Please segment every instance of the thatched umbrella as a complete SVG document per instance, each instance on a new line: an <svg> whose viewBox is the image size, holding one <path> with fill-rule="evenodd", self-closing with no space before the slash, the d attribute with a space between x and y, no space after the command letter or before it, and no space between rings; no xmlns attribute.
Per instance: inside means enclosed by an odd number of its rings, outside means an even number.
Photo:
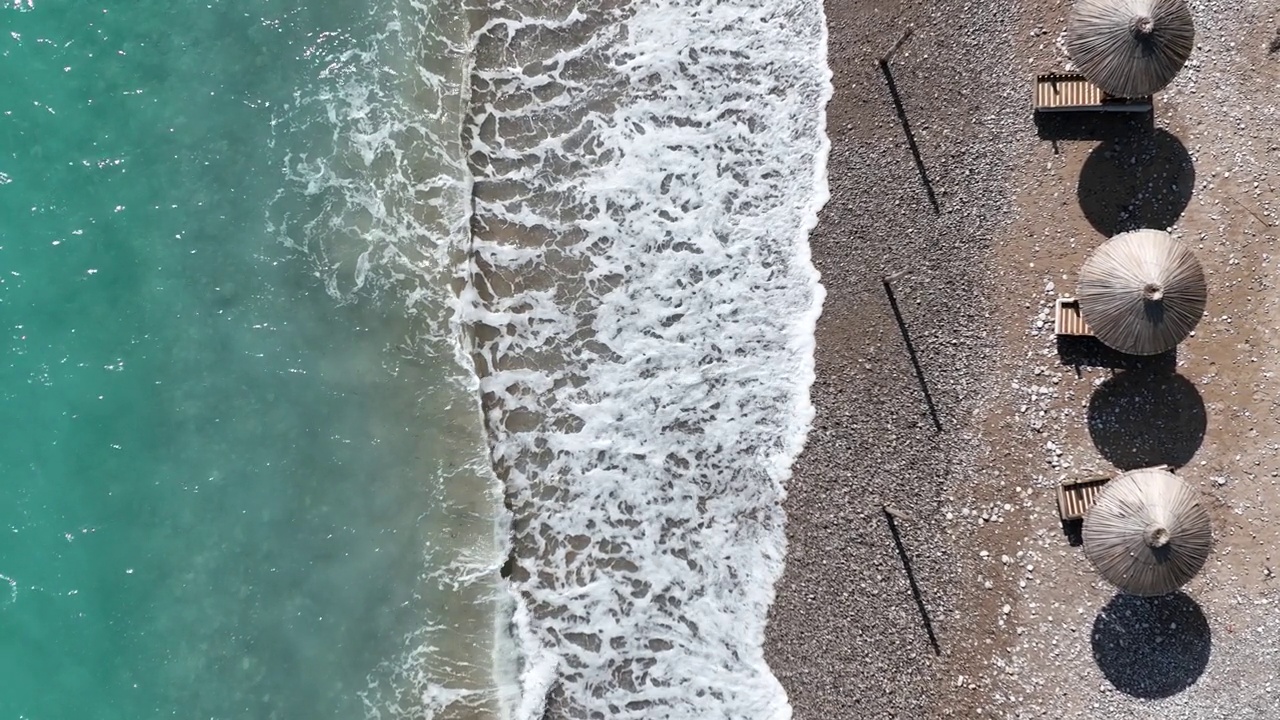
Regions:
<svg viewBox="0 0 1280 720"><path fill-rule="evenodd" d="M1213 543L1209 513L1198 503L1198 494L1170 472L1154 469L1141 469L1122 474L1107 484L1085 516L1082 533L1085 554L1106 580L1129 594L1147 596L1166 595L1188 582L1204 565Z"/></svg>
<svg viewBox="0 0 1280 720"><path fill-rule="evenodd" d="M1145 229L1120 234L1101 245L1087 260L1080 273L1077 296L1083 318L1101 342L1120 352L1136 355L1152 355L1170 350L1189 335L1202 316L1207 298L1207 285L1203 269L1191 249L1173 239L1164 231Z"/></svg>
<svg viewBox="0 0 1280 720"><path fill-rule="evenodd" d="M1076 0L1068 21L1067 50L1072 60L1089 80L1113 96L1128 98L1145 97L1163 88L1176 76L1191 54L1195 37L1192 14L1183 0Z"/></svg>

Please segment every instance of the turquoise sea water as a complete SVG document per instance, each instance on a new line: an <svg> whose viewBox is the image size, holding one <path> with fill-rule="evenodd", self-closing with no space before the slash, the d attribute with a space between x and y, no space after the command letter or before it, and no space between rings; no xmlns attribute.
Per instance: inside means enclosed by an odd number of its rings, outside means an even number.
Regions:
<svg viewBox="0 0 1280 720"><path fill-rule="evenodd" d="M444 309L419 290L416 313L406 313L404 282L339 296L325 290L364 273L352 268L364 220L334 222L335 197L298 182L298 158L332 155L344 129L315 98L336 90L335 75L356 88L369 59L336 73L334 56L369 45L402 11L359 2L61 3L23 0L0 9L0 317L5 340L0 375L0 717L37 720L181 718L358 718L389 703L415 718L474 690L473 712L487 707L492 636L494 529L483 439L467 378L453 360ZM376 173L400 172L373 153L344 175L381 203ZM448 275L423 256L421 284ZM327 223L345 228L338 238L325 237Z"/></svg>

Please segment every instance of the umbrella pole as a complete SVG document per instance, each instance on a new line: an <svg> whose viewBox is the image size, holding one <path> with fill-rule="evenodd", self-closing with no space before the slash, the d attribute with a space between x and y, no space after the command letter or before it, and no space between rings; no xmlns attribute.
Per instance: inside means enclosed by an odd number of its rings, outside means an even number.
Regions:
<svg viewBox="0 0 1280 720"><path fill-rule="evenodd" d="M915 519L903 512L897 508L888 504L884 504L882 507L884 513L897 520L903 520L911 522Z"/></svg>
<svg viewBox="0 0 1280 720"><path fill-rule="evenodd" d="M880 59L880 63L883 65L887 64L892 57L909 38L912 34L914 30L913 26L908 26L894 45Z"/></svg>

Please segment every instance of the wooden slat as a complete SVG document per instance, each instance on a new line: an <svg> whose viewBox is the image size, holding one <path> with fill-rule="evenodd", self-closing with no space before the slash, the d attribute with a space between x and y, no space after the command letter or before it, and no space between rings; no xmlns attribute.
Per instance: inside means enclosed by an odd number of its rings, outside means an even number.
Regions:
<svg viewBox="0 0 1280 720"><path fill-rule="evenodd" d="M1035 110L1051 112L1056 111L1144 111L1152 109L1151 98L1123 99L1110 97L1082 75L1073 73L1050 73L1037 75L1035 83Z"/></svg>
<svg viewBox="0 0 1280 720"><path fill-rule="evenodd" d="M1108 477L1092 477L1083 479L1064 481L1057 487L1057 500L1061 519L1065 521L1081 520L1096 501L1106 485L1112 478ZM1144 469L1172 471L1171 465L1163 464Z"/></svg>
<svg viewBox="0 0 1280 720"><path fill-rule="evenodd" d="M1037 97L1035 106L1039 109L1062 109L1072 107L1096 107L1103 103L1103 94L1101 89L1089 82L1082 76L1059 74L1038 76L1036 84Z"/></svg>
<svg viewBox="0 0 1280 720"><path fill-rule="evenodd" d="M1058 502L1060 515L1063 520L1081 520L1094 503L1109 479L1104 477L1064 483L1058 487Z"/></svg>
<svg viewBox="0 0 1280 720"><path fill-rule="evenodd" d="M1081 315L1078 302L1073 298L1059 298L1055 304L1055 334L1060 335L1085 336L1092 336L1093 333Z"/></svg>

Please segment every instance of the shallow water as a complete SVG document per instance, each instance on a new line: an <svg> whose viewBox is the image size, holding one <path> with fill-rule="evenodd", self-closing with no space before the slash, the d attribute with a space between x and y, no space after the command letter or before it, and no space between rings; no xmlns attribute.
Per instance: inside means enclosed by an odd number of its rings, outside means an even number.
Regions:
<svg viewBox="0 0 1280 720"><path fill-rule="evenodd" d="M382 110L447 125L451 56L430 38L403 28L448 29L445 22L401 22L430 11L404 4L226 2L214 6L147 3L106 8L25 1L0 11L0 315L7 346L0 371L0 653L0 716L36 719L182 717L319 719L430 714L449 700L471 712L497 711L491 664L498 606L496 497L475 402L474 378L457 363L459 332L446 288L452 274L450 169L429 135L407 131L374 141L362 134L355 97L382 97ZM437 214L389 222L376 209L408 205L417 192ZM383 56L420 62L405 46L440 62L407 81Z"/></svg>

